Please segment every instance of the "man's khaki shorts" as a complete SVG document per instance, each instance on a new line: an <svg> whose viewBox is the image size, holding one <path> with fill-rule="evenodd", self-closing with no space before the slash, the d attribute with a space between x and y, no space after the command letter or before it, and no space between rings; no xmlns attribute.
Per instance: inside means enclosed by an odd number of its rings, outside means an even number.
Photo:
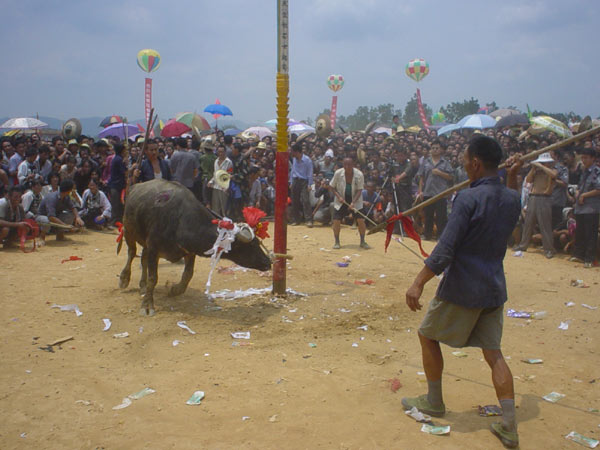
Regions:
<svg viewBox="0 0 600 450"><path fill-rule="evenodd" d="M436 297L430 302L427 312L419 329L420 333L429 339L441 342L449 346L458 348L463 347L478 347L484 349L500 349L503 325L503 306L492 308L466 308L440 299Z"/></svg>

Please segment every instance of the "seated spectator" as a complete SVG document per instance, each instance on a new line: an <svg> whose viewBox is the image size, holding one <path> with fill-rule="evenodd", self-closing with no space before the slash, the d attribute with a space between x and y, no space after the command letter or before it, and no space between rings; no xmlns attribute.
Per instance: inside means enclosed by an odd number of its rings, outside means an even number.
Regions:
<svg viewBox="0 0 600 450"><path fill-rule="evenodd" d="M38 150L34 147L29 147L25 153L25 160L20 163L17 170L17 175L19 184L24 186L32 181L36 176L35 161L38 155Z"/></svg>
<svg viewBox="0 0 600 450"><path fill-rule="evenodd" d="M95 228L101 228L108 225L111 217L111 205L106 195L99 188L97 181L91 178L88 185L88 189L84 191L82 199L82 204L81 219L84 221L85 225Z"/></svg>
<svg viewBox="0 0 600 450"><path fill-rule="evenodd" d="M28 230L29 226L24 222L25 214L21 205L22 187L17 185L10 188L8 196L0 199L0 240L5 248L18 240L18 230Z"/></svg>
<svg viewBox="0 0 600 450"><path fill-rule="evenodd" d="M42 188L42 182L38 179L34 179L31 183L31 187L22 197L21 204L25 213L26 218L35 220L40 225L40 242L43 246L45 239L46 234L49 230L48 222L48 218L39 214L39 208L43 199Z"/></svg>
<svg viewBox="0 0 600 450"><path fill-rule="evenodd" d="M84 226L84 223L79 216L78 212L73 203L70 195L74 188L74 184L72 180L67 179L60 182L59 191L50 193L44 197L38 211L40 215L47 216L50 224L54 223L62 226L73 225L80 227ZM57 240L65 240L64 232L64 228L57 228Z"/></svg>

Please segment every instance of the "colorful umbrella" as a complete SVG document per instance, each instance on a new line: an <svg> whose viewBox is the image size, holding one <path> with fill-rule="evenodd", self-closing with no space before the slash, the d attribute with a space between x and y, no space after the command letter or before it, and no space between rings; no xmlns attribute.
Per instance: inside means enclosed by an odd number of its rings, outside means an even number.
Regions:
<svg viewBox="0 0 600 450"><path fill-rule="evenodd" d="M477 129L492 128L496 126L496 120L492 117L488 115L482 114L473 114L463 117L457 124L460 129L464 128Z"/></svg>
<svg viewBox="0 0 600 450"><path fill-rule="evenodd" d="M255 126L256 127L251 127L245 130L244 132L251 133L257 135L261 140L266 136L271 136L274 134L273 133L270 129L265 127Z"/></svg>
<svg viewBox="0 0 600 450"><path fill-rule="evenodd" d="M217 103L209 105L204 109L204 113L205 112L213 114L219 114L225 116L229 115L229 117L233 115L232 111L227 106L220 104L215 104Z"/></svg>
<svg viewBox="0 0 600 450"><path fill-rule="evenodd" d="M166 137L177 137L183 134L191 131L191 128L184 123L178 122L174 119L169 119L161 131L161 136Z"/></svg>
<svg viewBox="0 0 600 450"><path fill-rule="evenodd" d="M224 131L224 135L227 136L235 136L243 132L242 131L242 130L235 128L229 128Z"/></svg>
<svg viewBox="0 0 600 450"><path fill-rule="evenodd" d="M99 125L99 127L105 127L118 123L123 123L124 119L120 116L116 115L111 115L104 118Z"/></svg>
<svg viewBox="0 0 600 450"><path fill-rule="evenodd" d="M192 112L183 112L178 114L177 114L174 120L181 123L185 124L188 128L192 129L196 128L201 131L211 130L210 124L204 118L197 114Z"/></svg>
<svg viewBox="0 0 600 450"><path fill-rule="evenodd" d="M537 129L544 129L553 132L560 137L565 138L571 137L572 133L566 125L558 120L548 116L536 116L531 119L533 131Z"/></svg>
<svg viewBox="0 0 600 450"><path fill-rule="evenodd" d="M139 134L140 130L136 124L117 123L109 126L103 129L98 135L99 138L112 137L117 137L122 140L126 138L131 138L135 135Z"/></svg>
<svg viewBox="0 0 600 450"><path fill-rule="evenodd" d="M49 125L37 119L33 118L12 118L3 123L0 128L19 129L23 129L40 128L48 126Z"/></svg>
<svg viewBox="0 0 600 450"><path fill-rule="evenodd" d="M374 128L373 133L380 134L384 134L391 135L392 133L392 129L387 127L379 127L375 129Z"/></svg>
<svg viewBox="0 0 600 450"><path fill-rule="evenodd" d="M277 119L272 119L265 122L265 125L270 128L276 128L277 124ZM292 118L288 119L288 126L299 123L299 122Z"/></svg>

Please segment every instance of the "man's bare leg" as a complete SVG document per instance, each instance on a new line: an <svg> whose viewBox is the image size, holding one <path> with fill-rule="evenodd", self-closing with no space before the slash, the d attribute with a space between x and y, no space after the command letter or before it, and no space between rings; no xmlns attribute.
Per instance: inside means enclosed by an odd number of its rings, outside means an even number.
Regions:
<svg viewBox="0 0 600 450"><path fill-rule="evenodd" d="M332 222L332 228L335 242L334 243L334 249L338 249L341 248L339 238L341 226L341 221L336 219L335 218Z"/></svg>

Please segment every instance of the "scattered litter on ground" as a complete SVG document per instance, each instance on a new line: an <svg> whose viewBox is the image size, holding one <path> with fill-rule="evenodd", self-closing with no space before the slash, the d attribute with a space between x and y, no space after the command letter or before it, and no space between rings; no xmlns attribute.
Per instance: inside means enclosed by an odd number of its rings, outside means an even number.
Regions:
<svg viewBox="0 0 600 450"><path fill-rule="evenodd" d="M450 433L451 426L436 426L424 423L421 429L422 433L423 432L434 435L446 435Z"/></svg>
<svg viewBox="0 0 600 450"><path fill-rule="evenodd" d="M567 395L556 392L551 392L551 393L544 396L542 398L547 401L552 403L556 403Z"/></svg>
<svg viewBox="0 0 600 450"><path fill-rule="evenodd" d="M351 311L351 310L344 308L339 308L338 310L343 313L350 313Z"/></svg>
<svg viewBox="0 0 600 450"><path fill-rule="evenodd" d="M366 331L368 330L368 326L366 325L361 326L357 327L357 329Z"/></svg>
<svg viewBox="0 0 600 450"><path fill-rule="evenodd" d="M358 347L358 343L354 343L353 342L352 347Z"/></svg>
<svg viewBox="0 0 600 450"><path fill-rule="evenodd" d="M468 356L467 354L461 351L456 351L452 352L453 355L460 358L463 358Z"/></svg>
<svg viewBox="0 0 600 450"><path fill-rule="evenodd" d="M588 309L592 310L596 310L598 308L597 306L593 306L586 304L582 304L581 306Z"/></svg>
<svg viewBox="0 0 600 450"><path fill-rule="evenodd" d="M543 362L543 360L541 359L531 358L529 359L523 359L522 362L524 362L528 364L542 364Z"/></svg>
<svg viewBox="0 0 600 450"><path fill-rule="evenodd" d="M481 406L482 405L478 406L478 414L483 417L496 416L502 416L503 412L501 408L499 406L495 405L489 405Z"/></svg>
<svg viewBox="0 0 600 450"><path fill-rule="evenodd" d="M316 348L317 346L317 344L313 343L309 343L308 346L312 348Z"/></svg>
<svg viewBox="0 0 600 450"><path fill-rule="evenodd" d="M342 259L343 262L350 263L352 259L351 256L345 255L347 256L343 256Z"/></svg>
<svg viewBox="0 0 600 450"><path fill-rule="evenodd" d="M140 326L138 331L140 334L143 333L144 329L143 326Z"/></svg>
<svg viewBox="0 0 600 450"><path fill-rule="evenodd" d="M568 330L570 322L571 321L561 321L558 327L559 329L564 330Z"/></svg>
<svg viewBox="0 0 600 450"><path fill-rule="evenodd" d="M113 338L125 338L129 337L129 333L127 332L121 332L123 333L118 333L113 335Z"/></svg>
<svg viewBox="0 0 600 450"><path fill-rule="evenodd" d="M336 265L341 268L344 268L349 266L349 263L345 262L336 262Z"/></svg>
<svg viewBox="0 0 600 450"><path fill-rule="evenodd" d="M209 299L213 300L217 298L221 298L225 300L232 300L236 299L243 298L254 295L263 295L272 292L272 287L267 287L265 288L251 288L244 290L238 290L232 291L228 289L221 290L213 293L208 294ZM298 296L306 298L307 294L301 293L289 288L286 289L286 294Z"/></svg>
<svg viewBox="0 0 600 450"><path fill-rule="evenodd" d="M184 343L184 341L174 340L172 342L172 346L174 347Z"/></svg>
<svg viewBox="0 0 600 450"><path fill-rule="evenodd" d="M565 305L567 307L571 307L576 305L577 304L571 301L568 302L566 302Z"/></svg>
<svg viewBox="0 0 600 450"><path fill-rule="evenodd" d="M245 342L235 341L230 344L234 347L240 347L253 346L254 344L250 342Z"/></svg>
<svg viewBox="0 0 600 450"><path fill-rule="evenodd" d="M132 400L127 397L125 398L123 398L122 403L112 408L114 410L118 410L126 408L132 404Z"/></svg>
<svg viewBox="0 0 600 450"><path fill-rule="evenodd" d="M70 257L61 261L61 264L66 262L73 261L80 261L84 259L77 256L70 256Z"/></svg>
<svg viewBox="0 0 600 450"><path fill-rule="evenodd" d="M190 334L194 335L197 333L187 326L186 321L178 321L177 324L179 327L189 332Z"/></svg>
<svg viewBox="0 0 600 450"><path fill-rule="evenodd" d="M592 449L597 447L599 445L600 441L595 439L584 436L574 431L572 431L564 437L567 439L573 441L584 446Z"/></svg>
<svg viewBox="0 0 600 450"><path fill-rule="evenodd" d="M49 343L48 342L48 346L53 346L62 344L66 342L74 339L74 337L72 336L64 336L66 337L59 338Z"/></svg>
<svg viewBox="0 0 600 450"><path fill-rule="evenodd" d="M588 286L583 280L577 279L573 279L570 281L570 285L573 287L582 288L589 288L589 284Z"/></svg>
<svg viewBox="0 0 600 450"><path fill-rule="evenodd" d="M24 432L20 434L21 439L22 438L26 438L27 433L25 432Z"/></svg>
<svg viewBox="0 0 600 450"><path fill-rule="evenodd" d="M523 258L524 256L524 255L523 251L516 251L511 255L514 257L518 257Z"/></svg>
<svg viewBox="0 0 600 450"><path fill-rule="evenodd" d="M204 398L206 394L202 391L195 391L192 395L186 402L187 405L199 405Z"/></svg>
<svg viewBox="0 0 600 450"><path fill-rule="evenodd" d="M249 416L242 416L242 421L246 421L251 419L250 418Z"/></svg>
<svg viewBox="0 0 600 450"><path fill-rule="evenodd" d="M359 285L372 285L376 283L373 280L369 279L359 279L361 280L356 280L355 279L354 284Z"/></svg>
<svg viewBox="0 0 600 450"><path fill-rule="evenodd" d="M152 394L156 392L154 389L147 387L136 393L129 395L128 398L132 400L138 400L148 395Z"/></svg>
<svg viewBox="0 0 600 450"><path fill-rule="evenodd" d="M104 323L104 326L103 331L107 331L111 328L112 324L111 320L107 318L103 318L105 319L102 319Z"/></svg>
<svg viewBox="0 0 600 450"><path fill-rule="evenodd" d="M60 308L61 311L74 311L77 317L81 316L83 313L81 312L76 304L63 305L63 306L55 304L51 305L51 308Z"/></svg>
<svg viewBox="0 0 600 450"><path fill-rule="evenodd" d="M394 393L395 393L403 386L398 378L392 378L387 381L390 383L390 390Z"/></svg>
<svg viewBox="0 0 600 450"><path fill-rule="evenodd" d="M517 311L513 309L508 309L507 313L507 317L518 318L523 318L530 319L531 317L531 313L526 311Z"/></svg>
<svg viewBox="0 0 600 450"><path fill-rule="evenodd" d="M272 415L268 420L272 423L277 422L278 418L278 415L276 414Z"/></svg>
<svg viewBox="0 0 600 450"><path fill-rule="evenodd" d="M251 335L249 331L245 331L247 332L234 332L230 333L232 338L237 339L244 339L249 340Z"/></svg>
<svg viewBox="0 0 600 450"><path fill-rule="evenodd" d="M430 415L425 414L420 411L415 407L414 406L411 410L405 411L405 414L417 421L417 422L422 423L431 423L432 419Z"/></svg>
<svg viewBox="0 0 600 450"><path fill-rule="evenodd" d="M319 248L320 251L327 252L331 252L331 250L329 249L323 248Z"/></svg>

